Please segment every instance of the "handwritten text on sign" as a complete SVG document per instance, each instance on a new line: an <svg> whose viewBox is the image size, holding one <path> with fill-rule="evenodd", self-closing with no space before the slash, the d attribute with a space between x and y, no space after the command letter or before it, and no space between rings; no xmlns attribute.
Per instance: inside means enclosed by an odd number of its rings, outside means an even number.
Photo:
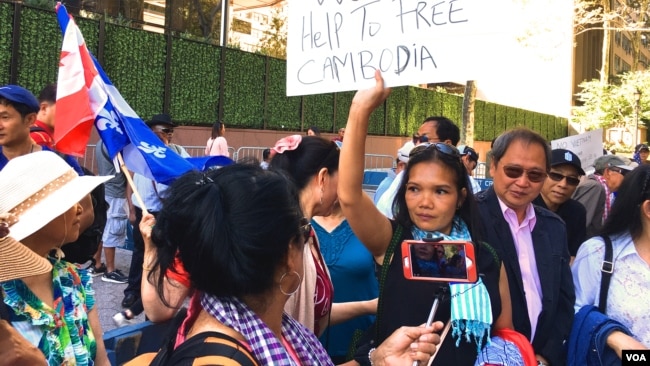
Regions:
<svg viewBox="0 0 650 366"><path fill-rule="evenodd" d="M576 154L580 158L582 168L586 170L588 167L592 167L595 160L599 157L603 155L603 129L598 129L596 130L551 141L551 145L552 149L566 149Z"/></svg>
<svg viewBox="0 0 650 366"><path fill-rule="evenodd" d="M462 80L470 79L472 69L477 67L478 57L485 57L489 51L494 56L495 49L489 50L489 38L505 32L507 21L498 19L513 11L511 1L503 0L333 0L292 0L289 4L289 24L287 74L287 95L299 95L358 89L373 85L374 70L380 69L389 86L406 85L439 81Z"/></svg>

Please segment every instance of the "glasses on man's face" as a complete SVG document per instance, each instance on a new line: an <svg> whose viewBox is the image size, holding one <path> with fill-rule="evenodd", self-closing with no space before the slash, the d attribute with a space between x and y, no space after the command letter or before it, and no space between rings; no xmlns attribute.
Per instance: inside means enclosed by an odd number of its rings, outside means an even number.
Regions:
<svg viewBox="0 0 650 366"><path fill-rule="evenodd" d="M523 168L519 166L506 165L503 168L505 174L508 178L515 179L519 178L525 173L529 181L536 183L542 182L547 177L547 173L543 171L535 169L529 170Z"/></svg>
<svg viewBox="0 0 650 366"><path fill-rule="evenodd" d="M436 142L438 143L424 143L413 148L408 157L411 158L431 148L432 148L444 154L456 157L460 157L459 151L452 145L444 143Z"/></svg>
<svg viewBox="0 0 650 366"><path fill-rule="evenodd" d="M307 243L311 235L312 226L308 219L304 218L300 221L301 226L299 227L300 236L303 240L303 243Z"/></svg>
<svg viewBox="0 0 650 366"><path fill-rule="evenodd" d="M609 167L608 169L611 171L616 172L624 176L627 174L628 170L623 169L614 167Z"/></svg>
<svg viewBox="0 0 650 366"><path fill-rule="evenodd" d="M548 173L548 177L552 180L558 182L563 181L561 180L566 179L567 184L571 186L576 186L580 183L580 179L576 177L570 176L566 176L556 172L550 172Z"/></svg>
<svg viewBox="0 0 650 366"><path fill-rule="evenodd" d="M174 133L174 129L172 128L162 128L158 129L158 131L166 134L172 134Z"/></svg>

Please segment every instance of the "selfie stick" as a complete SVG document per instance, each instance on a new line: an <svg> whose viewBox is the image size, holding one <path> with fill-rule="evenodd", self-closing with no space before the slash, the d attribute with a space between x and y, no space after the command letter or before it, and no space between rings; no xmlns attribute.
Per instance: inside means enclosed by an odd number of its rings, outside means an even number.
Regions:
<svg viewBox="0 0 650 366"><path fill-rule="evenodd" d="M433 303L426 323L426 327L430 327L432 324L436 313L440 302L446 292L447 287L441 287L436 295L436 296ZM420 361L413 361L413 362L412 366L418 366L419 362Z"/></svg>

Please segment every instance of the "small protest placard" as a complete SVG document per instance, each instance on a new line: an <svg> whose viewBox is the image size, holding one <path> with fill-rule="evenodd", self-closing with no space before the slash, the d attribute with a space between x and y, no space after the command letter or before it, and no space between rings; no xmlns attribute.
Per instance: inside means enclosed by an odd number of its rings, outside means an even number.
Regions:
<svg viewBox="0 0 650 366"><path fill-rule="evenodd" d="M474 70L480 69L481 59L497 57L496 42L490 40L501 36L515 38L512 34L512 24L520 19L516 14L520 11L513 1L499 0L418 0L291 0L289 4L289 28L287 54L287 95L299 95L358 89L373 85L374 70L380 68L388 86L405 85L441 81L472 79Z"/></svg>
<svg viewBox="0 0 650 366"><path fill-rule="evenodd" d="M595 160L599 157L603 155L603 129L598 129L580 134L567 137L551 141L551 145L552 149L557 149L559 148L569 150L574 153L580 158L582 167L586 170L588 167L592 167Z"/></svg>

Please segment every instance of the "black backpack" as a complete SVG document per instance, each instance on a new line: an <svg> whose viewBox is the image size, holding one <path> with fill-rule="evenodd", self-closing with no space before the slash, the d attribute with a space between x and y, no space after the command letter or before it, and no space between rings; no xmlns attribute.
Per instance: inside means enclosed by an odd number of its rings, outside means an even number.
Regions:
<svg viewBox="0 0 650 366"><path fill-rule="evenodd" d="M66 244L61 248L65 255L64 259L70 263L84 264L90 261L93 266L94 264L93 256L97 251L102 238L104 228L106 224L108 204L105 200L105 191L104 184L99 184L91 193L94 215L94 220L90 227L89 227L79 235L79 238L74 242ZM94 175L92 172L84 167L82 167L85 175Z"/></svg>

